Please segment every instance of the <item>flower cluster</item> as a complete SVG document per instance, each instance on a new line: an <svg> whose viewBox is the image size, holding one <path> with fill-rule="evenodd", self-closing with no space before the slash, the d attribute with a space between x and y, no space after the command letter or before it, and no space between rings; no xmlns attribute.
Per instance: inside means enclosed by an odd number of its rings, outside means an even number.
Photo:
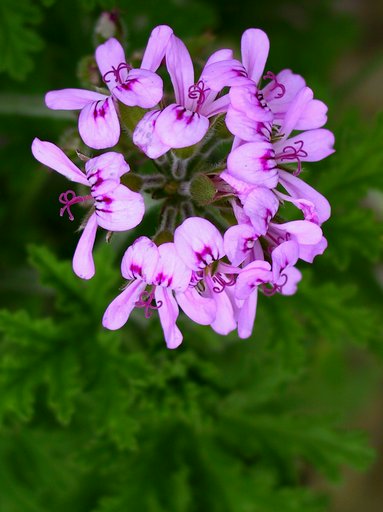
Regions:
<svg viewBox="0 0 383 512"><path fill-rule="evenodd" d="M330 206L324 197L300 178L304 162L318 162L333 153L334 136L323 127L327 120L326 104L316 99L302 77L287 69L275 74L265 69L270 41L261 29L247 29L241 39L241 60L236 59L229 48L214 52L196 76L188 49L168 26L158 26L152 31L140 65L128 60L120 43L113 37L96 48L95 59L105 88L96 90L66 89L48 92L45 102L50 109L80 110L78 125L82 141L96 152L91 158L80 155L85 162L85 173L54 144L35 139L31 147L35 158L72 181L90 188L90 195L79 195L71 189L60 195L61 217L66 213L73 220L71 206L84 201L91 206L73 260L73 270L82 279L91 279L95 272L92 252L98 226L108 231L107 238L115 231L125 232L139 225L145 214L144 197L152 197L159 205L159 227L152 239L142 235L125 251L120 270L128 283L105 311L102 324L109 329L119 329L126 323L134 308L142 309L146 318L158 313L168 348L176 348L183 340L176 323L180 309L195 322L210 327L223 336L236 329L240 338L248 338L252 333L259 291L268 297L276 293L287 295L294 294L302 275L296 266L299 259L310 263L326 249L327 243L320 226L330 217ZM294 207L297 215L287 220L285 213L287 203ZM156 172L140 171L146 156ZM170 77L173 91L163 91L166 75ZM136 164L133 173L125 159L126 153ZM114 151L98 152L113 147Z"/></svg>

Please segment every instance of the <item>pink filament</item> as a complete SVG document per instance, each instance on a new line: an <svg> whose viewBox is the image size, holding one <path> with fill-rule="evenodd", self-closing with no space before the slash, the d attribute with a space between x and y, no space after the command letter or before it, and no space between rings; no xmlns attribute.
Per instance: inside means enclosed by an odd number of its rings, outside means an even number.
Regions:
<svg viewBox="0 0 383 512"><path fill-rule="evenodd" d="M264 283L261 285L262 291L266 296L272 296L277 292L281 293L283 288L286 284L288 280L288 276L285 274L281 274L281 278L282 276L284 278L284 282L281 284L273 284L271 288L268 288L266 284Z"/></svg>
<svg viewBox="0 0 383 512"><path fill-rule="evenodd" d="M115 81L121 85L122 81L120 74L123 69L125 69L128 71L132 69L130 65L125 62L121 62L117 67L112 66L112 69L103 75L103 80L106 84L111 82L111 80L105 78L109 75L113 73Z"/></svg>
<svg viewBox="0 0 383 512"><path fill-rule="evenodd" d="M151 318L153 310L157 310L163 305L163 301L156 301L155 305L151 304L154 299L154 295L155 287L150 291L145 290L140 294L138 302L136 300L135 306L139 308L144 308L145 319Z"/></svg>
<svg viewBox="0 0 383 512"><path fill-rule="evenodd" d="M279 82L278 81L276 75L270 71L267 71L266 75L263 76L263 79L269 79L273 81L274 83L273 87L271 88L271 92L277 89L280 89L280 91L274 98L274 99L278 99L282 98L285 94L286 90L285 86Z"/></svg>
<svg viewBox="0 0 383 512"><path fill-rule="evenodd" d="M60 216L62 217L66 210L68 214L70 221L74 221L74 217L70 209L73 204L93 199L91 195L85 196L76 196L76 193L72 190L68 190L60 194L59 198L59 202L66 205L60 209Z"/></svg>
<svg viewBox="0 0 383 512"><path fill-rule="evenodd" d="M232 286L235 284L236 280L234 276L227 276L229 280L227 282L224 278L224 275L220 274L217 274L212 277L213 282L217 283L219 285L213 287L213 291L216 293L222 293L226 287L227 286Z"/></svg>
<svg viewBox="0 0 383 512"><path fill-rule="evenodd" d="M201 106L204 102L206 98L206 93L210 90L209 88L205 88L205 83L201 80L189 87L188 92L188 97L191 99L197 99L197 111Z"/></svg>
<svg viewBox="0 0 383 512"><path fill-rule="evenodd" d="M302 169L301 158L308 156L308 153L303 149L304 143L301 139L298 141L294 142L294 145L298 145L300 147L289 146L285 146L282 153L275 158L280 159L280 161L289 160L297 160L298 165L297 170L293 173L295 177L300 174Z"/></svg>

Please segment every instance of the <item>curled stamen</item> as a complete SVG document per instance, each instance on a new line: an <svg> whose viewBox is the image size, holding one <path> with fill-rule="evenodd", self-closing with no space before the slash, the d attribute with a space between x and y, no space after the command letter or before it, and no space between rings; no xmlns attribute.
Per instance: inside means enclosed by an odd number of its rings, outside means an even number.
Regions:
<svg viewBox="0 0 383 512"><path fill-rule="evenodd" d="M135 306L139 308L144 308L145 319L151 318L153 310L157 310L163 305L163 301L156 301L155 305L152 304L153 300L155 300L154 295L155 287L149 291L145 290L139 295L139 300L135 302Z"/></svg>
<svg viewBox="0 0 383 512"><path fill-rule="evenodd" d="M196 84L191 85L188 90L188 97L191 99L197 99L197 110L199 109L204 102L206 98L206 93L210 91L210 88L205 88L205 84L203 80L199 80Z"/></svg>
<svg viewBox="0 0 383 512"><path fill-rule="evenodd" d="M274 294L278 292L281 293L283 288L286 284L288 280L288 276L285 274L281 274L281 277L285 280L280 284L273 284L271 288L267 287L267 283L263 283L261 286L262 292L267 296L271 296L276 295Z"/></svg>
<svg viewBox="0 0 383 512"><path fill-rule="evenodd" d="M280 89L280 92L276 95L275 95L274 99L278 99L282 98L285 94L286 90L285 86L279 82L278 81L276 75L270 71L267 71L266 75L263 76L264 81L265 80L269 79L273 81L274 83L273 87L271 88L271 92L277 89Z"/></svg>
<svg viewBox="0 0 383 512"><path fill-rule="evenodd" d="M72 190L68 190L60 194L59 198L59 202L66 205L60 209L60 216L62 217L67 210L69 217L70 221L74 221L74 217L70 209L70 207L74 204L92 199L92 195L84 196L76 196L76 193Z"/></svg>
<svg viewBox="0 0 383 512"><path fill-rule="evenodd" d="M275 157L281 161L288 160L297 160L298 165L297 170L292 174L297 177L301 172L302 168L301 159L308 156L308 153L303 149L304 141L301 140L294 142L294 146L285 146L281 154Z"/></svg>
<svg viewBox="0 0 383 512"><path fill-rule="evenodd" d="M212 290L216 293L222 293L226 287L227 286L233 286L236 282L235 276L227 276L229 280L227 282L224 278L222 274L217 274L212 277L213 282L218 283L218 286L214 286Z"/></svg>
<svg viewBox="0 0 383 512"><path fill-rule="evenodd" d="M105 83L109 83L112 81L106 78L108 75L113 74L115 81L120 84L123 82L120 75L121 71L125 69L129 72L132 68L130 65L125 62L121 62L117 67L112 66L112 69L105 73L102 78Z"/></svg>

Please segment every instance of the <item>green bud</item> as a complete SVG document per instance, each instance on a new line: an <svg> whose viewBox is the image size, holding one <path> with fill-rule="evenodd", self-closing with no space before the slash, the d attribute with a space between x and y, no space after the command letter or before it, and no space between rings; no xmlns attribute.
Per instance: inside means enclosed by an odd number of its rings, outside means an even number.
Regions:
<svg viewBox="0 0 383 512"><path fill-rule="evenodd" d="M173 153L180 159L182 160L186 160L192 156L193 156L194 153L196 148L194 147L196 146L189 146L185 148L175 149L173 149Z"/></svg>
<svg viewBox="0 0 383 512"><path fill-rule="evenodd" d="M77 76L82 86L89 88L97 87L102 85L100 74L94 57L90 55L84 57L78 62L77 69Z"/></svg>
<svg viewBox="0 0 383 512"><path fill-rule="evenodd" d="M211 203L215 196L217 191L212 182L206 175L202 174L197 174L193 179L190 186L190 193L193 200L197 205L204 206Z"/></svg>

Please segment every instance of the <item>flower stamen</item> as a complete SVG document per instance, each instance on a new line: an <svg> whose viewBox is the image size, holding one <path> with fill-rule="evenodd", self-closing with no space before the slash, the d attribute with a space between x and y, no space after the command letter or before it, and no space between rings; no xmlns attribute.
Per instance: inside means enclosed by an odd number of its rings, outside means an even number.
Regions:
<svg viewBox="0 0 383 512"><path fill-rule="evenodd" d="M163 305L163 301L155 301L154 295L155 287L149 291L145 290L139 295L139 300L135 302L135 306L139 308L144 308L145 319L151 318L153 310L158 310ZM152 305L153 300L157 303Z"/></svg>
<svg viewBox="0 0 383 512"><path fill-rule="evenodd" d="M279 93L275 95L274 99L278 99L282 98L285 94L286 93L286 89L284 85L279 82L278 81L276 75L270 71L267 71L266 75L263 76L264 81L265 80L269 79L273 81L274 83L273 87L270 90L271 92L277 89L281 89Z"/></svg>
<svg viewBox="0 0 383 512"><path fill-rule="evenodd" d="M224 275L220 274L215 274L212 278L213 282L218 284L218 286L214 286L212 290L216 293L222 293L227 286L231 286L235 285L236 281L235 276L225 276L228 278L228 282L224 279Z"/></svg>
<svg viewBox="0 0 383 512"><path fill-rule="evenodd" d="M130 65L125 62L121 62L117 67L112 66L112 69L105 73L102 78L105 83L110 83L111 81L112 80L106 78L108 75L113 74L114 78L117 83L122 84L123 82L120 73L125 69L129 72L132 68Z"/></svg>
<svg viewBox="0 0 383 512"><path fill-rule="evenodd" d="M285 146L281 154L275 157L281 161L290 160L296 160L298 165L297 170L292 174L297 177L301 173L302 167L301 159L308 156L308 153L303 149L304 141L300 140L295 142L294 141L294 145L299 147L289 146Z"/></svg>
<svg viewBox="0 0 383 512"><path fill-rule="evenodd" d="M76 196L76 193L72 190L68 190L60 194L59 198L59 202L66 205L60 209L60 217L64 216L65 211L67 211L70 221L74 221L74 217L70 209L72 205L77 203L87 201L92 199L92 195L82 196Z"/></svg>
<svg viewBox="0 0 383 512"><path fill-rule="evenodd" d="M191 99L197 99L197 106L196 111L198 112L199 109L205 101L206 99L206 93L210 91L210 88L205 88L205 84L203 80L199 80L196 84L191 85L188 90L188 97Z"/></svg>

